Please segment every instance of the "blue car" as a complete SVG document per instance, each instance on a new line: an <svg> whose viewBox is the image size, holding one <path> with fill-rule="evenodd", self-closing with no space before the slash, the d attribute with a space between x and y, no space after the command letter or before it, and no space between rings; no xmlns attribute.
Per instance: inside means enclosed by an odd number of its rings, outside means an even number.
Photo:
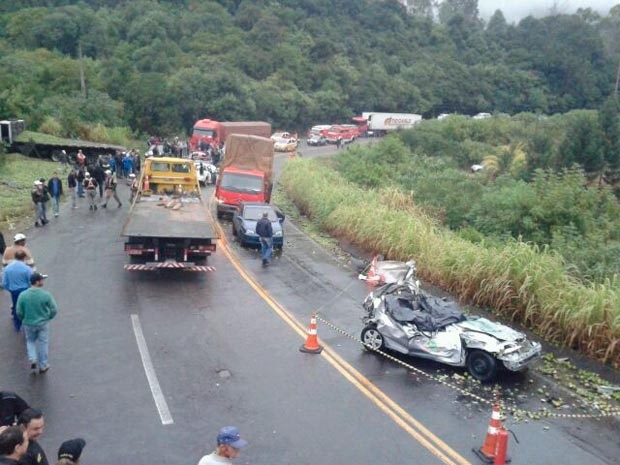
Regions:
<svg viewBox="0 0 620 465"><path fill-rule="evenodd" d="M262 218L264 212L268 212L268 217L271 221L273 234L273 243L274 249L282 249L284 241L282 224L285 217L283 213L276 207L270 204L253 202L243 202L238 208L232 219L232 232L242 246L247 246L260 247L260 240L255 231L258 220Z"/></svg>

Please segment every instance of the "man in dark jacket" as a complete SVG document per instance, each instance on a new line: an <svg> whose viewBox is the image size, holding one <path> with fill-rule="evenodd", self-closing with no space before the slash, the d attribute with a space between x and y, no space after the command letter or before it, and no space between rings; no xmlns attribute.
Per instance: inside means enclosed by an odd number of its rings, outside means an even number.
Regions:
<svg viewBox="0 0 620 465"><path fill-rule="evenodd" d="M77 171L74 167L70 172L67 179L67 184L71 194L71 204L73 209L77 208L76 200L77 198L77 188L78 184L77 175Z"/></svg>
<svg viewBox="0 0 620 465"><path fill-rule="evenodd" d="M44 431L44 420L42 412L33 408L28 408L19 416L18 424L25 433L28 438L29 442L26 452L19 461L19 465L49 465L46 455L44 451L37 441Z"/></svg>
<svg viewBox="0 0 620 465"><path fill-rule="evenodd" d="M18 418L29 406L19 395L11 391L0 391L0 426L11 426L15 424Z"/></svg>
<svg viewBox="0 0 620 465"><path fill-rule="evenodd" d="M0 430L0 465L18 465L26 452L29 445L29 440L27 435L20 427L14 426L10 426Z"/></svg>
<svg viewBox="0 0 620 465"><path fill-rule="evenodd" d="M57 217L59 214L59 204L60 198L63 194L62 181L58 177L58 173L54 172L47 185L48 191L51 197L52 203L52 208L54 216Z"/></svg>
<svg viewBox="0 0 620 465"><path fill-rule="evenodd" d="M97 181L99 193L99 198L102 199L104 191L104 184L106 176L105 177L105 172L101 166L97 163L94 167L91 168L90 172L92 177Z"/></svg>
<svg viewBox="0 0 620 465"><path fill-rule="evenodd" d="M260 238L261 246L261 250L262 266L268 266L271 257L273 245L273 234L271 221L268 217L268 212L264 211L261 219L257 222L256 229L256 233Z"/></svg>

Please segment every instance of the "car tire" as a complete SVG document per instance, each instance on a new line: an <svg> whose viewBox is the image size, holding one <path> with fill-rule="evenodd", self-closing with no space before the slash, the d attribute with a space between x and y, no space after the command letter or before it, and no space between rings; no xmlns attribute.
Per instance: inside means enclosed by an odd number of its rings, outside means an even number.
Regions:
<svg viewBox="0 0 620 465"><path fill-rule="evenodd" d="M376 327L372 326L367 326L362 330L361 334L361 338L364 348L368 350L383 350L385 347L385 343L383 335L378 331Z"/></svg>
<svg viewBox="0 0 620 465"><path fill-rule="evenodd" d="M484 351L475 349L469 352L467 358L467 368L472 377L482 382L489 382L496 376L498 369L498 362L492 355Z"/></svg>

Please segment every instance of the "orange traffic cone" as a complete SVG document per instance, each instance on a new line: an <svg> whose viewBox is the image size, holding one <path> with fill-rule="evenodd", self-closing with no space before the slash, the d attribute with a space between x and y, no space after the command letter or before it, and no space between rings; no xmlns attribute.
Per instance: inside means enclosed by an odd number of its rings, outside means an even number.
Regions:
<svg viewBox="0 0 620 465"><path fill-rule="evenodd" d="M512 460L507 456L508 435L508 431L502 426L500 426L497 436L496 446L495 453L495 460L492 465L504 465Z"/></svg>
<svg viewBox="0 0 620 465"><path fill-rule="evenodd" d="M493 405L493 406L491 419L483 446L477 450L473 450L479 458L488 463L493 463L495 458L498 432L501 427L500 416L500 408L498 404Z"/></svg>
<svg viewBox="0 0 620 465"><path fill-rule="evenodd" d="M150 189L149 175L145 175L144 182L143 190L145 191L149 191Z"/></svg>
<svg viewBox="0 0 620 465"><path fill-rule="evenodd" d="M299 350L306 353L318 354L322 352L323 347L319 345L318 341L317 332L316 313L313 313L311 318L310 327L308 331L306 340L304 345L301 346Z"/></svg>

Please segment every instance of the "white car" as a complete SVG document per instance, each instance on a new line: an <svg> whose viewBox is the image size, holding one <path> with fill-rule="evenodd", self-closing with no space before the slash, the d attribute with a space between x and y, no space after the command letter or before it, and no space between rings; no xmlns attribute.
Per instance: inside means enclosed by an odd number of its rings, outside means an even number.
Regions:
<svg viewBox="0 0 620 465"><path fill-rule="evenodd" d="M275 132L270 138L276 142L283 140L287 140L292 139L297 140L297 136L296 134L292 134L288 132Z"/></svg>
<svg viewBox="0 0 620 465"><path fill-rule="evenodd" d="M194 163L195 165L199 183L202 186L215 183L217 178L218 168L214 165L210 163L201 161L195 161Z"/></svg>
<svg viewBox="0 0 620 465"><path fill-rule="evenodd" d="M292 138L286 139L280 139L275 142L274 146L274 150L280 152L291 152L296 150L298 143L296 139Z"/></svg>

